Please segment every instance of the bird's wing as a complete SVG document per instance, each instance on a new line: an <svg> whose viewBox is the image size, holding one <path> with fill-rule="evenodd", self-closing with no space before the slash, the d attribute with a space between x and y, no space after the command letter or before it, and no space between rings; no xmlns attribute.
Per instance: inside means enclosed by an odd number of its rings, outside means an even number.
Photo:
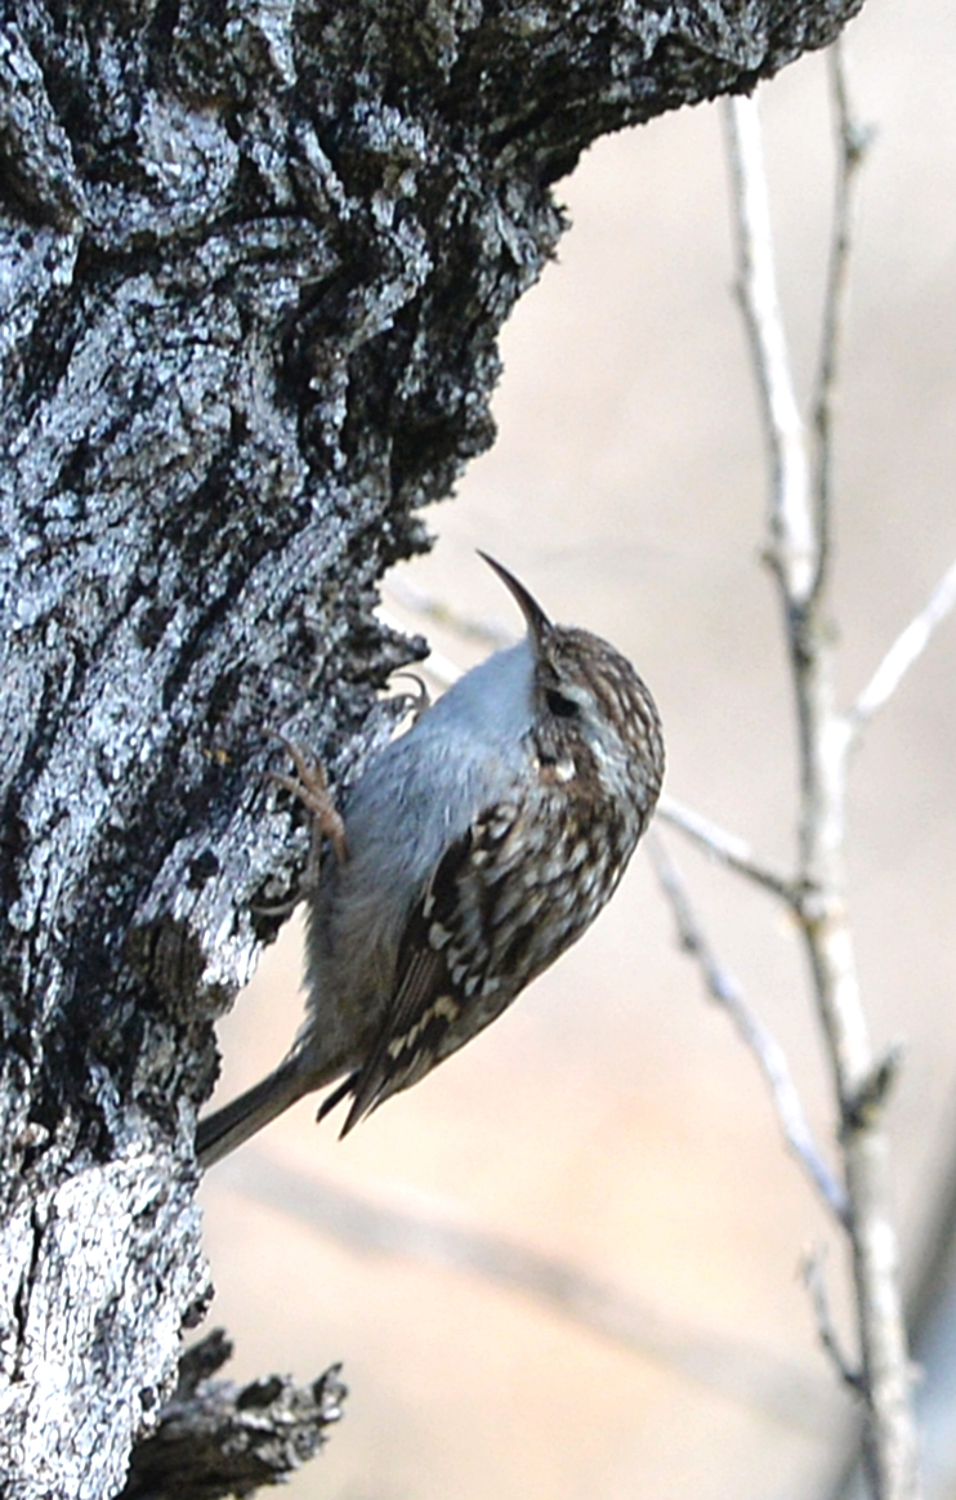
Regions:
<svg viewBox="0 0 956 1500"><path fill-rule="evenodd" d="M505 839L514 821L512 809L495 808L482 813L466 831L445 850L410 915L399 949L394 995L377 1040L365 1062L323 1103L319 1119L349 1093L354 1097L342 1131L343 1136L364 1116L391 1095L423 1077L439 1059L441 1042L474 991L474 974L481 976L481 953L469 951L476 946L473 923L470 935L462 922L462 887L474 878L494 847Z"/></svg>

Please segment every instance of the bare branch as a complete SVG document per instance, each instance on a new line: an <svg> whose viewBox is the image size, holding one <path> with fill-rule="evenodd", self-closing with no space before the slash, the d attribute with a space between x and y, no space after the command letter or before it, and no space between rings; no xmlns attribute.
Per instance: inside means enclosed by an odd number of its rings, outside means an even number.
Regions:
<svg viewBox="0 0 956 1500"><path fill-rule="evenodd" d="M892 1217L888 1179L889 1148L882 1108L861 1109L857 1106L878 1074L862 1002L847 907L844 861L847 756L853 737L853 724L835 708L834 640L826 588L830 516L830 456L828 447L811 493L802 428L796 408L776 292L757 109L750 101L737 100L727 109L741 266L741 295L761 393L765 431L773 461L768 552L779 586L799 723L800 805L799 915L818 1009L830 1057L841 1121L840 1142L850 1206L846 1220L851 1242L861 1356L861 1386L867 1402L867 1434L876 1500L915 1500L921 1489L910 1367L900 1285L897 1233ZM822 429L828 444L848 246L847 214L838 201L821 377ZM840 148L849 174L848 142L853 146L844 91L838 93Z"/></svg>
<svg viewBox="0 0 956 1500"><path fill-rule="evenodd" d="M747 1004L738 980L719 962L694 911L682 875L659 838L651 832L645 841L659 880L673 910L681 946L697 960L709 993L727 1012L764 1075L787 1146L807 1172L824 1201L845 1228L849 1217L846 1193L828 1167L814 1139L782 1047Z"/></svg>
<svg viewBox="0 0 956 1500"><path fill-rule="evenodd" d="M750 845L743 839L725 830L675 799L665 795L658 802L657 816L680 831L721 863L771 892L793 907L797 901L796 887L792 879L754 854Z"/></svg>
<svg viewBox="0 0 956 1500"><path fill-rule="evenodd" d="M838 38L829 51L828 57L838 145L834 213L821 342L820 362L814 401L814 422L816 437L815 493L817 509L818 564L814 587L820 588L828 559L829 512L832 496L832 434L836 400L838 363L841 350L849 276L854 185L873 132L859 124L852 115L846 81L842 45Z"/></svg>
<svg viewBox="0 0 956 1500"><path fill-rule="evenodd" d="M749 335L761 402L763 425L772 463L769 560L795 604L802 604L810 596L818 564L818 548L806 499L809 489L806 435L796 398L774 266L770 213L759 119L754 99L738 95L724 102L729 148L739 259L737 288Z"/></svg>
<svg viewBox="0 0 956 1500"><path fill-rule="evenodd" d="M852 1367L842 1350L832 1318L826 1286L824 1266L824 1253L820 1247L815 1247L804 1258L801 1267L801 1275L810 1297L821 1344L831 1359L841 1380L858 1394L862 1391L862 1381L860 1372Z"/></svg>
<svg viewBox="0 0 956 1500"><path fill-rule="evenodd" d="M956 559L942 577L924 607L897 637L883 658L872 677L848 713L848 718L855 734L884 705L896 690L906 673L922 654L935 631L956 605Z"/></svg>

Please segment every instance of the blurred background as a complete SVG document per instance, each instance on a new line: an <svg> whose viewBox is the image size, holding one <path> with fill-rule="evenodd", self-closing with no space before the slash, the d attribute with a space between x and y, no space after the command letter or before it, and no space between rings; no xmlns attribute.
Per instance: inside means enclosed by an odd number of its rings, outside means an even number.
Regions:
<svg viewBox="0 0 956 1500"><path fill-rule="evenodd" d="M293 1479L287 1494L350 1500L622 1499L781 1500L830 1495L853 1432L852 1408L821 1351L797 1265L810 1246L825 1245L832 1311L852 1351L843 1244L782 1144L757 1068L675 944L672 919L641 850L615 899L586 938L485 1034L341 1142L305 1102L209 1175L202 1191L207 1248L218 1293L211 1317L236 1339L235 1379L288 1370L305 1382L339 1358L351 1393L325 1452ZM760 562L767 484L751 374L736 303L721 110L702 106L600 142L557 191L574 220L559 255L504 329L497 446L472 466L453 501L429 512L436 550L386 581L383 608L463 669L490 649L421 613L429 600L501 633L519 631L517 611L474 549L487 549L521 577L556 620L590 626L627 652L654 690L666 726L669 792L789 865L794 844L793 718L773 588ZM870 0L846 34L847 69L858 113L878 130L862 178L838 429L836 586L842 695L850 702L956 553L956 9L946 0ZM906 1040L905 1067L891 1106L895 1185L906 1275L913 1284L932 1237L956 1150L956 618L950 620L869 730L853 771L849 863L859 966L876 1046ZM782 286L795 367L805 396L814 374L832 197L833 159L826 59L812 55L760 89ZM769 898L709 864L665 829L714 946L787 1050L813 1124L832 1159L829 1085L797 939ZM224 1062L220 1101L254 1081L283 1055L301 1019L301 927L293 918L220 1031ZM925 1406L933 1496L955 1495L947 1323L936 1320Z"/></svg>

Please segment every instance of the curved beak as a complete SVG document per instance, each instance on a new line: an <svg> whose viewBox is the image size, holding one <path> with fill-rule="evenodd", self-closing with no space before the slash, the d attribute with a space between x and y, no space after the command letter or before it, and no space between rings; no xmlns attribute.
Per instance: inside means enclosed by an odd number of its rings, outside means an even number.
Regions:
<svg viewBox="0 0 956 1500"><path fill-rule="evenodd" d="M501 564L483 551L477 549L480 557L491 567L508 589L521 609L527 624L528 630L536 646L540 648L553 627L550 620L524 585Z"/></svg>

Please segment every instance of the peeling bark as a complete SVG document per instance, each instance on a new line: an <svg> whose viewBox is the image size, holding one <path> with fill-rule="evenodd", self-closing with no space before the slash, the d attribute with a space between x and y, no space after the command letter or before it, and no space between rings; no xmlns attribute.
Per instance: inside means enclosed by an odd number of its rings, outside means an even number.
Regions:
<svg viewBox="0 0 956 1500"><path fill-rule="evenodd" d="M180 1329L200 1317L210 1294L194 1201L194 1116L216 1077L214 1028L277 926L251 907L289 892L308 842L300 811L267 794L262 778L276 730L314 747L340 782L389 728L375 690L418 650L375 621L376 581L390 563L427 545L417 508L447 493L466 461L489 444L498 328L555 248L563 223L548 189L598 134L752 83L833 36L862 0L759 0L746 4L429 0L106 0L6 0L0 32L0 308L4 460L0 474L0 793L3 797L0 922L0 1460L8 1497L108 1497L122 1488L134 1434L155 1423L175 1369Z"/></svg>

